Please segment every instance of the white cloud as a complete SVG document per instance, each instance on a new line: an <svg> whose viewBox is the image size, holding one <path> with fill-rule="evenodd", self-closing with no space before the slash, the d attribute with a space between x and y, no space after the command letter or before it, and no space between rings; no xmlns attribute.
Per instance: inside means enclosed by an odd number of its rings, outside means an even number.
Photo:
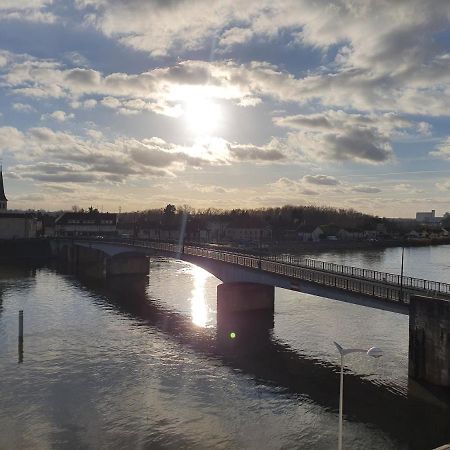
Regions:
<svg viewBox="0 0 450 450"><path fill-rule="evenodd" d="M447 181L443 181L436 183L436 188L437 186L438 190L443 192L450 191L450 180L445 180Z"/></svg>
<svg viewBox="0 0 450 450"><path fill-rule="evenodd" d="M32 112L36 112L36 109L32 106L28 104L20 103L13 103L13 105L12 106L14 110L27 113Z"/></svg>
<svg viewBox="0 0 450 450"><path fill-rule="evenodd" d="M173 0L168 4L159 0L133 0L131 4L116 0L78 0L78 7L87 14L88 21L104 33L117 39L123 44L158 55L173 53L180 54L184 51L209 47L216 37L221 45L229 46L244 43L254 36L270 41L282 35L298 45L327 49L335 45L338 50L336 59L319 73L311 73L298 82L296 98L305 101L318 99L325 105L363 110L389 110L432 115L446 114L446 106L450 98L450 58L445 49L436 44L434 35L446 29L450 21L450 3L446 0L412 0L365 2L353 2L349 0L320 0L316 2L305 0L222 0L212 3L206 0L191 2Z"/></svg>
<svg viewBox="0 0 450 450"><path fill-rule="evenodd" d="M44 120L50 118L59 122L64 122L74 117L74 114L71 113L69 114L61 110L57 110L52 113L42 115L41 119Z"/></svg>
<svg viewBox="0 0 450 450"><path fill-rule="evenodd" d="M16 151L21 149L25 144L25 137L23 133L14 127L6 127L0 127L0 151Z"/></svg>
<svg viewBox="0 0 450 450"><path fill-rule="evenodd" d="M436 150L430 152L430 155L435 156L439 158L450 160L450 136L448 136L437 146Z"/></svg>
<svg viewBox="0 0 450 450"><path fill-rule="evenodd" d="M18 1L8 0L2 0L0 3L0 20L12 20L36 22L41 22L52 23L56 21L56 16L48 10L54 0L22 0Z"/></svg>

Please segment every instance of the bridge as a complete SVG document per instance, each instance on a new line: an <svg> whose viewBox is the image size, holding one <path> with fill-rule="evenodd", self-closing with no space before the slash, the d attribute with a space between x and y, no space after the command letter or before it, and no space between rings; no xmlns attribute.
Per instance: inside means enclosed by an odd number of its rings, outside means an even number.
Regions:
<svg viewBox="0 0 450 450"><path fill-rule="evenodd" d="M273 316L275 295L274 288L279 287L337 300L410 315L410 356L409 373L411 377L450 387L450 284L381 272L374 270L346 266L288 255L260 256L221 249L163 242L132 240L68 240L60 239L53 242L56 253L63 256L74 269L83 274L99 278L117 275L149 273L149 256L158 254L184 260L204 268L222 281L217 290L217 303L218 321L224 316L237 313L264 311Z"/></svg>

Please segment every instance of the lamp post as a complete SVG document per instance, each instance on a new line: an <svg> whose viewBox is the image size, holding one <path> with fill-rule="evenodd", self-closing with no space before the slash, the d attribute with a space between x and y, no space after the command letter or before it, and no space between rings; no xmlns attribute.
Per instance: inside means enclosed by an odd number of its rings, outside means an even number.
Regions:
<svg viewBox="0 0 450 450"><path fill-rule="evenodd" d="M340 345L336 341L334 343L340 354L341 360L340 383L340 390L339 413L339 419L338 442L338 450L342 450L342 439L343 417L343 382L344 356L351 353L365 353L369 356L376 358L381 357L383 353L382 350L376 347L372 347L368 350L364 349L353 348L345 349Z"/></svg>
<svg viewBox="0 0 450 450"><path fill-rule="evenodd" d="M400 291L399 298L400 302L403 302L403 276L404 258L404 248L402 245L401 263L401 268L400 287Z"/></svg>

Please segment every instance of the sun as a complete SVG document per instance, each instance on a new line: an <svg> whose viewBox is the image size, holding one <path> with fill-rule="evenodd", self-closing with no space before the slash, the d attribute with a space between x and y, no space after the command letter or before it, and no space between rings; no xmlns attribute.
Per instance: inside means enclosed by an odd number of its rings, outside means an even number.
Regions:
<svg viewBox="0 0 450 450"><path fill-rule="evenodd" d="M215 133L219 128L222 117L222 112L220 106L213 101L207 98L192 98L185 102L184 116L187 128L190 132L196 136L209 136Z"/></svg>

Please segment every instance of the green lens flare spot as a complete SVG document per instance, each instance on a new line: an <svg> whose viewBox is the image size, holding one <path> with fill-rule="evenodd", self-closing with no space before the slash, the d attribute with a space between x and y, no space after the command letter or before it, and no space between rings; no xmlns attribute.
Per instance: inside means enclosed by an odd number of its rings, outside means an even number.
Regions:
<svg viewBox="0 0 450 450"><path fill-rule="evenodd" d="M236 337L236 333L234 332L230 332L229 336L230 336L231 339L235 339Z"/></svg>

